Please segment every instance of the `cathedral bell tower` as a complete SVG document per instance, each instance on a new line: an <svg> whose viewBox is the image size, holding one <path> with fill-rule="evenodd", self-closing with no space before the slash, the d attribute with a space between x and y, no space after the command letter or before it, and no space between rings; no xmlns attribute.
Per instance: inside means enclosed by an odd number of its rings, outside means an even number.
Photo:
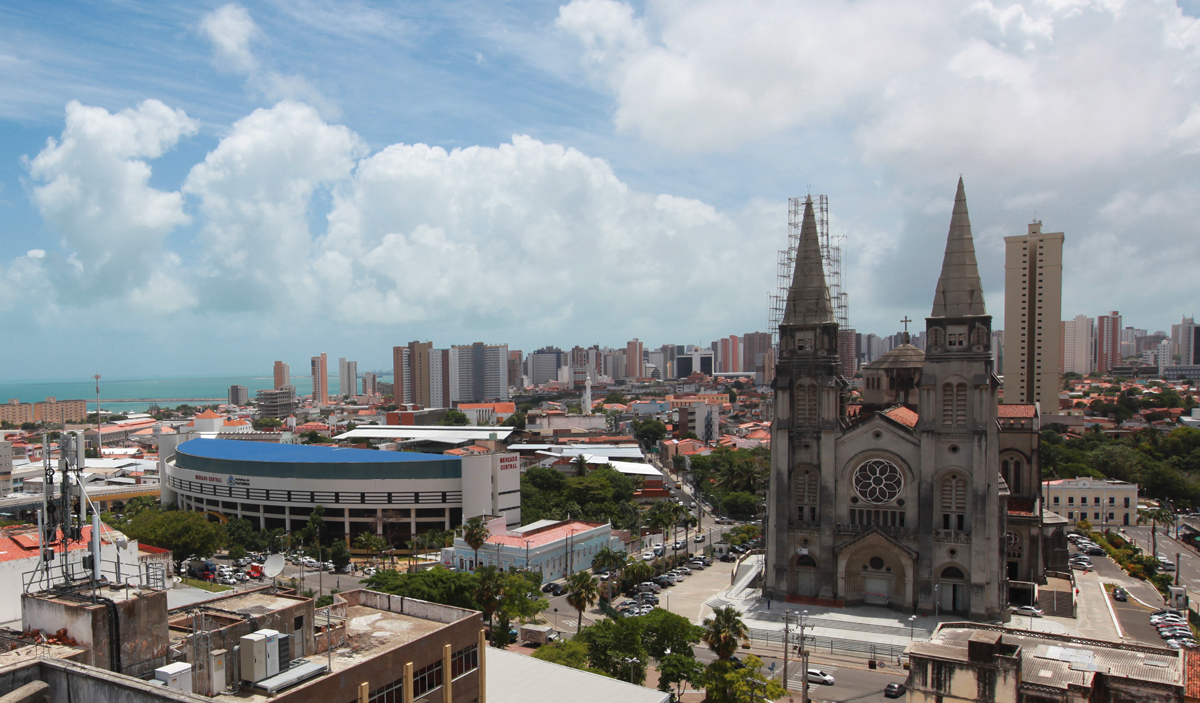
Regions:
<svg viewBox="0 0 1200 703"><path fill-rule="evenodd" d="M998 474L997 380L994 374L991 345L992 318L986 311L973 242L963 182L959 179L943 262L927 327L927 348L920 383L920 419L917 427L922 451L920 506L919 610L934 611L934 598L953 601L954 609L968 611L973 619L1002 619L1007 596L1001 577L1005 512L1004 494ZM965 592L952 598L946 595L955 584L940 582L947 570L938 560L952 559L954 572L963 574Z"/></svg>
<svg viewBox="0 0 1200 703"><path fill-rule="evenodd" d="M832 470L821 469L832 461L835 437L845 424L847 383L839 374L838 329L824 272L811 196L806 201L794 272L779 333L779 352L774 383L774 418L772 429L770 484L765 528L767 553L764 593L780 600L789 593L789 566L832 548L834 479ZM834 582L833 564L818 564L821 595L831 596Z"/></svg>

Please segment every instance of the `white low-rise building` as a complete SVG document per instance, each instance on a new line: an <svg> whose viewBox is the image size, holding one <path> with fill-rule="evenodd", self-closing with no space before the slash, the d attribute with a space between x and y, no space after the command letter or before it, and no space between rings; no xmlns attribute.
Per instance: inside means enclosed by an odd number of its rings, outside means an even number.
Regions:
<svg viewBox="0 0 1200 703"><path fill-rule="evenodd" d="M1072 522L1087 519L1096 530L1111 527L1135 525L1137 521L1138 485L1118 480L1097 479L1088 477L1043 481L1042 493L1045 506L1055 513L1065 517Z"/></svg>
<svg viewBox="0 0 1200 703"><path fill-rule="evenodd" d="M493 565L505 570L514 569L540 571L544 581L559 579L575 572L590 569L593 557L600 549L607 548L624 551L624 547L619 538L614 536L611 525L577 520L564 521L542 520L513 529L505 527L502 520L492 517L487 523L491 533L486 543L476 552L460 536L455 539L451 566L460 571L473 571L479 566Z"/></svg>

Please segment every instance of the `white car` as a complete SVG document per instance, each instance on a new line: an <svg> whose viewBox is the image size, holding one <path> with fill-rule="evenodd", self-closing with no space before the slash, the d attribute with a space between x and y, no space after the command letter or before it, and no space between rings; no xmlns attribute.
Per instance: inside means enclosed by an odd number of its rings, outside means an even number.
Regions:
<svg viewBox="0 0 1200 703"><path fill-rule="evenodd" d="M1013 608L1013 613L1017 615L1024 616L1043 617L1044 613L1045 612L1033 606L1026 605Z"/></svg>
<svg viewBox="0 0 1200 703"><path fill-rule="evenodd" d="M644 561L651 561L656 557L652 551L644 551L641 556Z"/></svg>
<svg viewBox="0 0 1200 703"><path fill-rule="evenodd" d="M835 681L834 677L831 675L818 669L809 669L807 673L808 681L814 683L819 683L827 685L834 685Z"/></svg>
<svg viewBox="0 0 1200 703"><path fill-rule="evenodd" d="M686 575L689 575L693 572L686 566L680 566L675 569L676 572Z"/></svg>

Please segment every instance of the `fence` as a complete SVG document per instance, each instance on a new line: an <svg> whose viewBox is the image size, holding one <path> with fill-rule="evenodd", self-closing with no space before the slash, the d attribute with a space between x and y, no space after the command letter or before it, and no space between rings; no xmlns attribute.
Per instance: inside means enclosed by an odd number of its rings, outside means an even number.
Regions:
<svg viewBox="0 0 1200 703"><path fill-rule="evenodd" d="M875 643L853 640L805 635L805 643L810 654L824 653L874 656L875 660L887 660L898 659L904 652L907 646ZM769 630L749 629L751 646L782 649L784 633L780 630ZM797 642L798 637L792 634L789 638L789 644Z"/></svg>

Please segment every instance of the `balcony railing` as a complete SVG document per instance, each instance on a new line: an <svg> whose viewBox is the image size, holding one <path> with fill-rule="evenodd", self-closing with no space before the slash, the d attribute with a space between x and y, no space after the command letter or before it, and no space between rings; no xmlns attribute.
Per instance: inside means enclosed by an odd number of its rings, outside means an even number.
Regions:
<svg viewBox="0 0 1200 703"><path fill-rule="evenodd" d="M837 523L835 530L836 534L843 535L852 535L864 533L876 528L881 532L902 539L913 539L916 535L916 530L911 528L906 527L877 525L866 525L846 523Z"/></svg>
<svg viewBox="0 0 1200 703"><path fill-rule="evenodd" d="M936 529L934 531L934 542L961 544L970 544L971 540L971 532L967 531Z"/></svg>

